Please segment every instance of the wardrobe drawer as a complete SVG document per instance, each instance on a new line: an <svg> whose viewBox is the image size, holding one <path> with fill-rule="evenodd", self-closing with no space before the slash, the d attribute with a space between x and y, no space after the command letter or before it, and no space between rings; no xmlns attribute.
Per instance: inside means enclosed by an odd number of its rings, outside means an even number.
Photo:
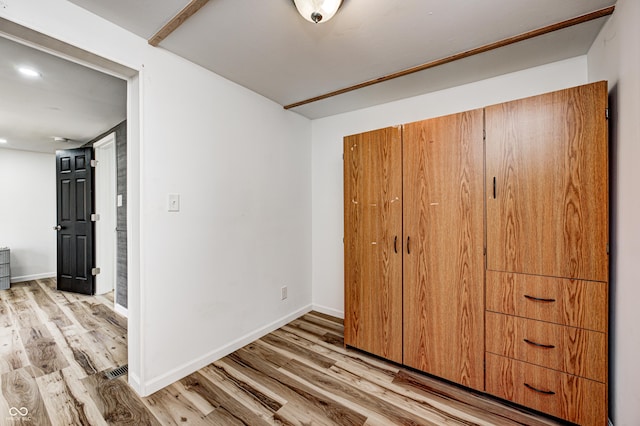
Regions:
<svg viewBox="0 0 640 426"><path fill-rule="evenodd" d="M487 312L486 317L486 350L492 353L580 376L605 383L607 376L607 357L606 335L602 333L507 315Z"/></svg>
<svg viewBox="0 0 640 426"><path fill-rule="evenodd" d="M605 426L607 422L606 412L607 402L606 384L601 383L503 357L487 353L486 360L486 391L496 396L569 421L585 426Z"/></svg>
<svg viewBox="0 0 640 426"><path fill-rule="evenodd" d="M607 333L607 301L608 287L607 283L509 273L492 271L486 271L486 309L490 311L530 318Z"/></svg>

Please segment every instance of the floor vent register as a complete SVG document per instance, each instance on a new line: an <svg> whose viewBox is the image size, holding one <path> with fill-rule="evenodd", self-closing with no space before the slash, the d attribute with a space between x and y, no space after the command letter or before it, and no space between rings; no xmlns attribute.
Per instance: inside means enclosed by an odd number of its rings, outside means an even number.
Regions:
<svg viewBox="0 0 640 426"><path fill-rule="evenodd" d="M109 371L105 373L105 377L109 380L112 380L122 376L128 373L128 364L121 366Z"/></svg>

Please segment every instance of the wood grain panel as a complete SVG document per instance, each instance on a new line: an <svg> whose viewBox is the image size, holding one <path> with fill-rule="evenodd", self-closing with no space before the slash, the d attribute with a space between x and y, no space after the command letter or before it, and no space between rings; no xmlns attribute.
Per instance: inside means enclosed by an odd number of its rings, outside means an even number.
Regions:
<svg viewBox="0 0 640 426"><path fill-rule="evenodd" d="M326 374L309 368L294 359L283 368L294 375L305 378L305 382L314 389L331 395L346 406L363 415L369 420L382 424L441 424L447 421L458 421L462 423L462 418L451 418L451 413L440 415L435 409L430 413L413 414L410 406L399 407L390 402L388 397L379 398L384 396L384 392L376 396L373 385L367 393L357 388L351 388L345 385L344 381L336 378L331 374ZM321 388L315 384L322 384Z"/></svg>
<svg viewBox="0 0 640 426"><path fill-rule="evenodd" d="M29 370L24 368L20 368L1 375L0 378L1 383L2 395L6 403L0 405L0 424L5 421L11 424L22 424L42 426L51 426L50 416L54 413L49 413L46 408L41 394L35 379ZM19 414L14 413L17 410L21 410Z"/></svg>
<svg viewBox="0 0 640 426"><path fill-rule="evenodd" d="M472 424L482 424L494 426L511 426L516 425L539 426L545 426L549 424L549 420L540 418L540 416L534 415L523 410L514 410L508 409L498 400L476 392L460 392L461 387L448 384L415 372L402 370L397 374L393 384L401 384L405 389L410 389L414 399L420 400L420 395L425 397L424 403L437 405L439 399L444 403L453 407L460 407L460 411L468 411L468 406L472 406L478 411L478 416ZM485 415L486 411L491 412L491 417ZM477 420L482 417L482 421Z"/></svg>
<svg viewBox="0 0 640 426"><path fill-rule="evenodd" d="M606 114L607 102L607 82L599 82L493 106L486 107L487 268L493 270L600 281L608 280L608 138Z"/></svg>
<svg viewBox="0 0 640 426"><path fill-rule="evenodd" d="M21 338L18 332L19 331L9 325L8 327L0 327L0 355L0 374L9 372L29 365L29 361L22 344Z"/></svg>
<svg viewBox="0 0 640 426"><path fill-rule="evenodd" d="M25 288L25 292L32 295L38 307L44 312L51 322L55 323L59 327L66 327L72 325L70 320L39 285L36 285Z"/></svg>
<svg viewBox="0 0 640 426"><path fill-rule="evenodd" d="M602 332L607 332L608 316L608 284L601 282L592 282L576 280L487 271L486 276L486 310L550 322Z"/></svg>
<svg viewBox="0 0 640 426"><path fill-rule="evenodd" d="M402 362L402 172L402 144L400 127L391 127L344 138L344 201L345 331L344 336L346 344L397 362Z"/></svg>
<svg viewBox="0 0 640 426"><path fill-rule="evenodd" d="M225 369L215 365L210 365L201 369L202 376L218 386L222 396L220 398L220 405L234 412L240 411L232 404L239 404L244 405L244 410L251 411L253 417L257 417L267 423L274 413L281 409L286 402L282 403L277 400L253 387L253 385L238 379L233 375L228 374ZM252 424L258 423L250 417L247 423Z"/></svg>
<svg viewBox="0 0 640 426"><path fill-rule="evenodd" d="M99 360L96 360L95 351L87 342L82 335L74 334L67 336L63 334L58 330L58 333L52 333L56 342L70 364L70 368L74 370L74 373L77 378L83 378L89 375L94 374L107 367L99 364Z"/></svg>
<svg viewBox="0 0 640 426"><path fill-rule="evenodd" d="M7 304L0 298L0 329L7 328L5 327L10 327L13 323L13 319L11 315L11 311Z"/></svg>
<svg viewBox="0 0 640 426"><path fill-rule="evenodd" d="M206 425L211 423L204 420L205 415L197 409L192 406L189 400L185 398L181 392L179 387L175 385L170 385L156 392L143 400L146 406L153 415L159 420L162 425L177 425L181 424L196 425Z"/></svg>
<svg viewBox="0 0 640 426"><path fill-rule="evenodd" d="M607 422L607 406L606 385L598 382L540 367L491 354L487 354L487 386L486 391L494 395L584 426L605 426Z"/></svg>
<svg viewBox="0 0 640 426"><path fill-rule="evenodd" d="M67 373L65 369L37 378L36 381L42 394L47 396L43 399L49 413L54 420L54 424L59 425L75 425L90 426L107 425L97 408L84 389L80 386L77 380L74 381L73 373Z"/></svg>
<svg viewBox="0 0 640 426"><path fill-rule="evenodd" d="M16 321L16 326L21 329L25 329L37 326L41 324L41 321L36 312L36 308L35 303L29 300L17 302L11 302L10 306L11 308L11 314Z"/></svg>
<svg viewBox="0 0 640 426"><path fill-rule="evenodd" d="M506 315L487 312L486 319L486 350L492 353L594 380L605 383L607 376L606 365L607 349L606 334L592 331Z"/></svg>
<svg viewBox="0 0 640 426"><path fill-rule="evenodd" d="M139 425L160 426L159 422L145 406L141 400L127 384L124 377L112 380L107 380L102 372L88 377L81 380L104 419L110 424L127 425Z"/></svg>
<svg viewBox="0 0 640 426"><path fill-rule="evenodd" d="M404 364L476 389L483 389L484 318L483 245L483 114L481 109L404 125L403 134L404 248Z"/></svg>
<svg viewBox="0 0 640 426"><path fill-rule="evenodd" d="M263 352L256 352L257 347L253 345L248 345L225 359L225 361L249 376L264 383L269 383L269 387L285 397L289 402L282 407L275 415L274 419L285 424L312 424L316 422L323 424L362 425L366 418L341 404L333 399L286 375L277 367L271 366ZM289 359L278 357L280 361Z"/></svg>
<svg viewBox="0 0 640 426"><path fill-rule="evenodd" d="M68 362L45 325L40 325L25 329L20 330L20 335L27 355L32 366L36 367L44 374L48 374L60 370L69 366Z"/></svg>

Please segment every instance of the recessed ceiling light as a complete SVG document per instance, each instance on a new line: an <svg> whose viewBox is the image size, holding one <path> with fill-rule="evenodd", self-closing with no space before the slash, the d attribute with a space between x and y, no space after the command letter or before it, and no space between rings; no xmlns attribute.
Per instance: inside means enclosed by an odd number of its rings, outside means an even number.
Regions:
<svg viewBox="0 0 640 426"><path fill-rule="evenodd" d="M0 139L0 144L6 144L8 142L7 139L1 138Z"/></svg>
<svg viewBox="0 0 640 426"><path fill-rule="evenodd" d="M31 68L27 67L19 67L18 69L20 73L27 77L33 78L37 78L41 77L41 74L37 71Z"/></svg>

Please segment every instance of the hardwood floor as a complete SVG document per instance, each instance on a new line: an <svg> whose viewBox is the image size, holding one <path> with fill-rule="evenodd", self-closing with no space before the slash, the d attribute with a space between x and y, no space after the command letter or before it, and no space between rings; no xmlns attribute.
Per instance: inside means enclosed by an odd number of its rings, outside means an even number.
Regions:
<svg viewBox="0 0 640 426"><path fill-rule="evenodd" d="M560 423L507 406L495 400L425 376L354 350L343 348L343 321L315 312L310 313L146 398L139 398L126 382L126 376L111 380L106 379L104 372L127 363L126 320L112 310L112 295L92 297L55 291L55 280L45 279L12 285L12 289L0 291L0 425L225 425L538 425L556 425Z"/></svg>

